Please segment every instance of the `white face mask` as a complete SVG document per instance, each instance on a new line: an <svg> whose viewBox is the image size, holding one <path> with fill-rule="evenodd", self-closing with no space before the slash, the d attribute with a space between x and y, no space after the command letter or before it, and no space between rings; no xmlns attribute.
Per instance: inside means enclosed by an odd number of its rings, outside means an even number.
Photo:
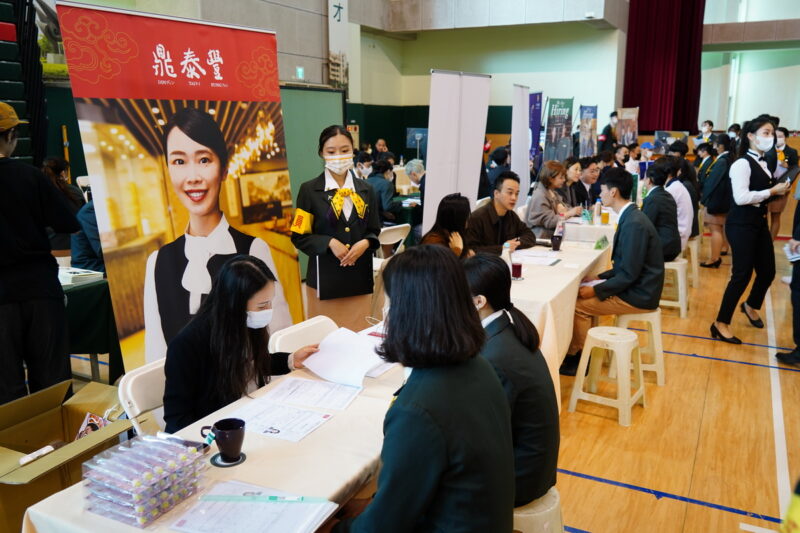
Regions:
<svg viewBox="0 0 800 533"><path fill-rule="evenodd" d="M642 152L642 159L645 160L650 160L650 159L652 156L652 152L648 150L646 150Z"/></svg>
<svg viewBox="0 0 800 533"><path fill-rule="evenodd" d="M734 140L738 139L738 136L735 132L731 131L732 132L728 132L728 137L729 135L730 139Z"/></svg>
<svg viewBox="0 0 800 533"><path fill-rule="evenodd" d="M706 126L705 125L702 129L702 131L705 135L706 134L710 133L711 129L710 127Z"/></svg>
<svg viewBox="0 0 800 533"><path fill-rule="evenodd" d="M273 313L272 308L259 311L247 311L247 327L251 329L260 329L269 325L272 319Z"/></svg>
<svg viewBox="0 0 800 533"><path fill-rule="evenodd" d="M360 168L359 166L359 171L362 177L368 177L371 173L371 166L361 166Z"/></svg>
<svg viewBox="0 0 800 533"><path fill-rule="evenodd" d="M766 152L770 150L773 146L774 142L774 138L771 136L756 136L756 146L760 151Z"/></svg>
<svg viewBox="0 0 800 533"><path fill-rule="evenodd" d="M783 150L785 146L785 140L779 140L776 144L776 148L779 150Z"/></svg>
<svg viewBox="0 0 800 533"><path fill-rule="evenodd" d="M338 174L344 173L353 167L352 154L343 154L341 155L324 155L325 167L332 172Z"/></svg>

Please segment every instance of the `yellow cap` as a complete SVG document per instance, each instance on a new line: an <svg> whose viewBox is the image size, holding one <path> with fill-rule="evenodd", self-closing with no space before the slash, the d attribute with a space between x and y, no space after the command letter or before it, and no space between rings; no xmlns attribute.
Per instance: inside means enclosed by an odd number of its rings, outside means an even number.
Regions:
<svg viewBox="0 0 800 533"><path fill-rule="evenodd" d="M29 122L26 120L20 120L14 108L10 105L4 102L0 102L0 131L5 131L15 127L20 124L25 124Z"/></svg>

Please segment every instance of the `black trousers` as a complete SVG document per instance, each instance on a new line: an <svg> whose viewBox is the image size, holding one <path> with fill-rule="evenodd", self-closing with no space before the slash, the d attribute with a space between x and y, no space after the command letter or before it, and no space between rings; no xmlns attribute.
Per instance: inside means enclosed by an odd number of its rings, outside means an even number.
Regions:
<svg viewBox="0 0 800 533"><path fill-rule="evenodd" d="M790 284L793 322L793 338L795 347L800 347L800 261L799 261L792 264L792 279Z"/></svg>
<svg viewBox="0 0 800 533"><path fill-rule="evenodd" d="M64 300L43 299L0 305L0 404L5 403L71 378L71 372ZM27 369L27 386L26 384L23 363Z"/></svg>
<svg viewBox="0 0 800 533"><path fill-rule="evenodd" d="M754 270L756 275L750 294L746 301L747 305L754 309L760 309L767 291L775 276L775 258L772 240L765 216L743 223L727 221L725 228L726 235L729 242L732 256L732 268L731 277L726 288L718 314L717 321L726 324L730 324L734 313L739 302L750 281Z"/></svg>

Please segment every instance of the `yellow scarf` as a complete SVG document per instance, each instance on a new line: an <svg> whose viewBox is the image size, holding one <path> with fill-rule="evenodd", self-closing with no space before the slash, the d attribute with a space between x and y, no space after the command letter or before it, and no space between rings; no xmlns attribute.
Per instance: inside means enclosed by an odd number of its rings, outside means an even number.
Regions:
<svg viewBox="0 0 800 533"><path fill-rule="evenodd" d="M356 209L359 218L363 219L365 215L366 205L361 197L356 192L349 188L339 188L331 201L337 219L341 214L345 199L345 198L350 197Z"/></svg>

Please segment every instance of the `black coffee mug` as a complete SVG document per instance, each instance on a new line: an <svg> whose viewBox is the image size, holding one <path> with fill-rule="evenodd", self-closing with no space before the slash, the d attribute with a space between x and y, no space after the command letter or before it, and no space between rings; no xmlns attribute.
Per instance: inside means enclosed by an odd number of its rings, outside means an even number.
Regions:
<svg viewBox="0 0 800 533"><path fill-rule="evenodd" d="M561 246L563 238L564 237L560 236L553 235L551 238L551 242L552 250L555 251L560 251Z"/></svg>
<svg viewBox="0 0 800 533"><path fill-rule="evenodd" d="M202 437L206 438L210 432L214 435L214 439L218 447L222 461L228 463L236 462L240 459L243 441L245 433L245 421L240 419L233 418L229 418L218 421L212 426L203 426L200 431Z"/></svg>

